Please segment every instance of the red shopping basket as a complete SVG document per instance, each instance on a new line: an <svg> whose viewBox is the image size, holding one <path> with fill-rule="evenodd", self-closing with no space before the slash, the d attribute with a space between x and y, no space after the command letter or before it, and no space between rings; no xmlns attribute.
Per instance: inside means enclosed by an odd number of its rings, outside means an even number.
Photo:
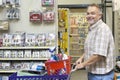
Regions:
<svg viewBox="0 0 120 80"><path fill-rule="evenodd" d="M55 61L46 61L45 64L48 74L49 75L53 75L57 74L58 75L60 70L64 69L64 74L69 74L71 69L71 57L67 57L69 58L65 60Z"/></svg>

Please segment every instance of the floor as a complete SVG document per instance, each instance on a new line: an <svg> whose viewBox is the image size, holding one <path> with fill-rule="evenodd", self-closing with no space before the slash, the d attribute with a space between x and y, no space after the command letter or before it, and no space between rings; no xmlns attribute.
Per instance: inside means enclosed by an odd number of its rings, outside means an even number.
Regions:
<svg viewBox="0 0 120 80"><path fill-rule="evenodd" d="M87 74L85 70L78 70L72 73L71 74L70 80L89 80L87 78Z"/></svg>

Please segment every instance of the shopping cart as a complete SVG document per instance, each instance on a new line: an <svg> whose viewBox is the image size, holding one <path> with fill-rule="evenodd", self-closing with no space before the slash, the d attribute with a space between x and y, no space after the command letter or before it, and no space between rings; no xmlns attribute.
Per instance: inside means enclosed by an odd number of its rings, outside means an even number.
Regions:
<svg viewBox="0 0 120 80"><path fill-rule="evenodd" d="M69 80L70 78L69 77L71 76L69 76L71 69L71 57L69 57L69 58L65 60L55 61L46 61L45 63L47 70L48 75L44 75L40 76L41 75L37 76L17 76L17 73L15 73L9 76L9 80ZM59 73L63 68L65 72L61 74Z"/></svg>
<svg viewBox="0 0 120 80"><path fill-rule="evenodd" d="M37 76L17 76L17 73L15 73L9 76L9 80L69 80L68 75L51 75Z"/></svg>

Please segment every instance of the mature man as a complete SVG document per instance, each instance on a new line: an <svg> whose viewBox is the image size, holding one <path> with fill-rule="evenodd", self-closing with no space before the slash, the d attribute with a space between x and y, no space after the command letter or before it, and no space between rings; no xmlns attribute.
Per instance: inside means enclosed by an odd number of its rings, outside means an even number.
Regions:
<svg viewBox="0 0 120 80"><path fill-rule="evenodd" d="M93 5L88 6L87 11L87 15L86 17L89 24L90 24L89 29L88 35L85 41L84 48L84 53L76 62L76 66L75 68L77 69L85 67L88 72L88 80L113 80L114 74L113 67L114 69L114 49L115 49L113 36L111 31L108 25L107 25L103 22L101 18L102 16L102 12L99 6L95 4L91 4Z"/></svg>

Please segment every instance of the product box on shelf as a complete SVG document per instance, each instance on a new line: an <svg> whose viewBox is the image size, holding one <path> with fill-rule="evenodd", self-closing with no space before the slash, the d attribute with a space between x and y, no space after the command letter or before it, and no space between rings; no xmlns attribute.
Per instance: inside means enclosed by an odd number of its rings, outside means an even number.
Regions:
<svg viewBox="0 0 120 80"><path fill-rule="evenodd" d="M32 33L26 33L25 38L25 46L35 46L35 45L36 41L35 43L36 39L36 35Z"/></svg>
<svg viewBox="0 0 120 80"><path fill-rule="evenodd" d="M51 11L44 11L43 14L43 21L46 22L54 22L55 18L55 12Z"/></svg>
<svg viewBox="0 0 120 80"><path fill-rule="evenodd" d="M11 58L17 58L18 56L18 51L16 50L12 50L11 53Z"/></svg>
<svg viewBox="0 0 120 80"><path fill-rule="evenodd" d="M46 51L40 51L40 57L46 58L50 58L51 56L51 52L50 54L49 50L44 50Z"/></svg>
<svg viewBox="0 0 120 80"><path fill-rule="evenodd" d="M56 39L56 35L53 33L49 33L47 34L46 35L46 46L55 46Z"/></svg>
<svg viewBox="0 0 120 80"><path fill-rule="evenodd" d="M0 58L3 58L4 57L3 50L0 50Z"/></svg>
<svg viewBox="0 0 120 80"><path fill-rule="evenodd" d="M32 58L39 58L40 56L40 51L36 50L38 51L34 50L32 53Z"/></svg>
<svg viewBox="0 0 120 80"><path fill-rule="evenodd" d="M32 58L50 58L51 54L49 51L50 50L33 50L32 53Z"/></svg>
<svg viewBox="0 0 120 80"><path fill-rule="evenodd" d="M80 45L78 44L70 44L70 49L80 49Z"/></svg>
<svg viewBox="0 0 120 80"><path fill-rule="evenodd" d="M54 0L41 0L42 6L54 6Z"/></svg>
<svg viewBox="0 0 120 80"><path fill-rule="evenodd" d="M32 63L28 62L22 62L22 69L30 69L30 64Z"/></svg>
<svg viewBox="0 0 120 80"><path fill-rule="evenodd" d="M23 58L24 56L24 51L22 50L17 50L17 58Z"/></svg>
<svg viewBox="0 0 120 80"><path fill-rule="evenodd" d="M20 62L12 62L11 65L11 69L19 70L22 69L22 63Z"/></svg>
<svg viewBox="0 0 120 80"><path fill-rule="evenodd" d="M78 44L80 39L79 36L71 36L70 38L70 42L78 42Z"/></svg>
<svg viewBox="0 0 120 80"><path fill-rule="evenodd" d="M26 33L13 33L12 36L12 46L24 46L25 34Z"/></svg>
<svg viewBox="0 0 120 80"><path fill-rule="evenodd" d="M72 34L78 34L78 27L71 27L70 32Z"/></svg>
<svg viewBox="0 0 120 80"><path fill-rule="evenodd" d="M2 76L2 79L0 80L8 80L8 77L10 76Z"/></svg>
<svg viewBox="0 0 120 80"><path fill-rule="evenodd" d="M11 51L10 50L6 50L2 53L4 54L4 58L11 58Z"/></svg>
<svg viewBox="0 0 120 80"><path fill-rule="evenodd" d="M80 55L81 50L79 49L77 50L70 50L70 54L73 55Z"/></svg>
<svg viewBox="0 0 120 80"><path fill-rule="evenodd" d="M4 34L2 35L3 43L3 47L5 47L12 46L11 42L12 44L12 34Z"/></svg>
<svg viewBox="0 0 120 80"><path fill-rule="evenodd" d="M83 44L84 46L85 38L80 38L79 42L82 46Z"/></svg>
<svg viewBox="0 0 120 80"><path fill-rule="evenodd" d="M10 62L2 62L2 69L6 70L10 70L11 65Z"/></svg>
<svg viewBox="0 0 120 80"><path fill-rule="evenodd" d="M31 58L32 54L32 51L30 50L25 50L24 57L25 58Z"/></svg>
<svg viewBox="0 0 120 80"><path fill-rule="evenodd" d="M45 46L46 35L43 33L39 34L36 35L36 40L35 38L36 41L35 42L37 47L38 46Z"/></svg>

